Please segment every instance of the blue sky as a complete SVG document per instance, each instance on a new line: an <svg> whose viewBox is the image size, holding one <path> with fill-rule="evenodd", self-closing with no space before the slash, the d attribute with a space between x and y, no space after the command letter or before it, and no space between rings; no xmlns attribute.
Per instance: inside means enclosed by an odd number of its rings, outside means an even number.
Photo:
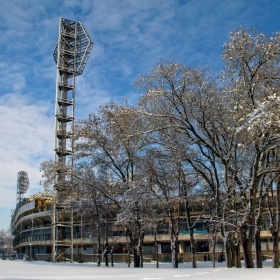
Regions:
<svg viewBox="0 0 280 280"><path fill-rule="evenodd" d="M0 171L0 229L8 229L10 221L10 210L15 207L17 173L22 170L29 173L30 185L27 196L42 189L39 185L41 178L39 168L41 161L53 158L54 138L54 110L56 67L52 55L58 39L58 25L60 16L83 23L94 42L94 47L83 75L76 78L76 102L75 113L76 119L85 118L89 113L97 110L100 105L113 101L121 103L125 97L133 105L140 94L133 90L132 84L139 75L150 71L158 60L169 58L192 67L204 66L217 72L224 66L221 57L223 43L229 39L229 32L234 31L240 26L254 27L267 35L280 31L280 0L117 0L0 0Z"/></svg>

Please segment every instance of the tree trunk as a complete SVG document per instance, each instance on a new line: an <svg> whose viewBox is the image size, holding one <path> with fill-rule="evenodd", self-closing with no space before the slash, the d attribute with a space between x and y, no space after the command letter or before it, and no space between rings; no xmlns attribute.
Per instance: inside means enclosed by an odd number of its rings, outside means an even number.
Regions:
<svg viewBox="0 0 280 280"><path fill-rule="evenodd" d="M262 268L262 260L261 241L260 233L261 231L261 221L263 212L264 204L264 200L265 196L263 194L264 191L263 186L260 191L260 195L258 203L258 212L256 216L255 223L255 237L254 235L255 243L255 257L256 267L258 268Z"/></svg>
<svg viewBox="0 0 280 280"><path fill-rule="evenodd" d="M140 267L143 268L143 257L142 244L140 244L138 250L139 250L138 254L140 258Z"/></svg>
<svg viewBox="0 0 280 280"><path fill-rule="evenodd" d="M159 268L159 264L158 253L158 245L156 239L155 242L155 255L156 263L156 267Z"/></svg>
<svg viewBox="0 0 280 280"><path fill-rule="evenodd" d="M252 242L248 239L246 237L242 239L243 256L244 257L245 265L246 268L254 268L254 264L252 254Z"/></svg>
<svg viewBox="0 0 280 280"><path fill-rule="evenodd" d="M190 240L190 244L192 260L192 268L197 268L196 255L196 243L193 238L191 239ZM192 236L193 234L193 229L191 229L190 232L192 231Z"/></svg>
<svg viewBox="0 0 280 280"><path fill-rule="evenodd" d="M101 259L102 249L101 249L102 247L101 242L101 238L99 232L99 227L97 227L97 231L98 235L97 237L98 241L97 254L97 266L100 266L101 264Z"/></svg>
<svg viewBox="0 0 280 280"><path fill-rule="evenodd" d="M172 262L173 268L178 268L178 261L177 254L178 256L177 242L176 238L172 233L171 235L171 248L172 258Z"/></svg>
<svg viewBox="0 0 280 280"><path fill-rule="evenodd" d="M100 266L101 264L101 250L98 249L97 252L97 266Z"/></svg>
<svg viewBox="0 0 280 280"><path fill-rule="evenodd" d="M211 234L211 238L212 254L211 252L212 256L212 267L215 268L216 266L216 245L217 241L216 232L216 228L212 227L211 228L210 232Z"/></svg>
<svg viewBox="0 0 280 280"><path fill-rule="evenodd" d="M178 218L174 218L173 215L173 210L171 209L168 210L169 222L169 232L170 236L171 254L173 268L178 268L178 243L177 245L179 231L178 230Z"/></svg>
<svg viewBox="0 0 280 280"><path fill-rule="evenodd" d="M143 251L144 235L144 231L142 230L139 240L138 247L138 253L140 257L140 267L143 268Z"/></svg>
<svg viewBox="0 0 280 280"><path fill-rule="evenodd" d="M242 267L241 265L240 250L240 245L239 241L236 245L235 243L235 266L236 268L240 268Z"/></svg>
<svg viewBox="0 0 280 280"><path fill-rule="evenodd" d="M230 240L229 241L230 252L231 260L231 267L234 267L235 265L235 247L234 240L234 236L232 235Z"/></svg>
<svg viewBox="0 0 280 280"><path fill-rule="evenodd" d="M194 231L193 229L191 220L190 215L190 210L188 206L188 202L187 201L185 206L186 212L187 225L190 233L190 244L192 259L192 266L193 268L197 268L196 255L196 243L194 237Z"/></svg>
<svg viewBox="0 0 280 280"><path fill-rule="evenodd" d="M108 253L106 252L105 251L104 256L105 266L108 267L109 266L108 259Z"/></svg>
<svg viewBox="0 0 280 280"><path fill-rule="evenodd" d="M113 248L111 248L111 253L110 251L111 259L111 266L113 267L114 266L113 255Z"/></svg>
<svg viewBox="0 0 280 280"><path fill-rule="evenodd" d="M130 252L132 252L134 263L134 267L140 267L140 255L137 249L136 242L136 241L133 237L131 232L128 228L127 230L127 234L129 238L130 242L130 247L128 251L128 256ZM129 255L128 262L128 267L130 267L130 257Z"/></svg>
<svg viewBox="0 0 280 280"><path fill-rule="evenodd" d="M128 267L130 267L130 251L128 251L127 255L127 259Z"/></svg>
<svg viewBox="0 0 280 280"><path fill-rule="evenodd" d="M273 230L271 230L273 243L273 262L272 267L275 268L279 268L279 238L280 220L280 180L279 178L277 182L276 197L276 203L274 219L274 225L275 225Z"/></svg>
<svg viewBox="0 0 280 280"><path fill-rule="evenodd" d="M227 268L232 268L232 258L231 251L231 247L229 242L230 242L228 238L227 238L225 246L226 248L226 256Z"/></svg>
<svg viewBox="0 0 280 280"><path fill-rule="evenodd" d="M214 244L212 251L212 267L215 268L216 261L216 257L215 252L216 254L215 250L215 246Z"/></svg>
<svg viewBox="0 0 280 280"><path fill-rule="evenodd" d="M279 246L278 248L279 240L279 233L277 232L275 232L272 237L273 243L273 250L272 263L272 267L275 268L279 268Z"/></svg>
<svg viewBox="0 0 280 280"><path fill-rule="evenodd" d="M143 268L143 258L142 249L141 247L140 260L140 267Z"/></svg>
<svg viewBox="0 0 280 280"><path fill-rule="evenodd" d="M136 242L132 242L132 251L134 263L134 267L140 267L140 255L137 249L136 248L135 243ZM132 240L134 241L134 239Z"/></svg>
<svg viewBox="0 0 280 280"><path fill-rule="evenodd" d="M255 255L256 267L258 268L262 268L262 257L261 246L260 229L258 225L256 225L255 232Z"/></svg>
<svg viewBox="0 0 280 280"><path fill-rule="evenodd" d="M236 254L235 250L235 247L233 242L231 242L230 251L231 249L231 267L234 267L235 265L235 257L236 259L235 252Z"/></svg>

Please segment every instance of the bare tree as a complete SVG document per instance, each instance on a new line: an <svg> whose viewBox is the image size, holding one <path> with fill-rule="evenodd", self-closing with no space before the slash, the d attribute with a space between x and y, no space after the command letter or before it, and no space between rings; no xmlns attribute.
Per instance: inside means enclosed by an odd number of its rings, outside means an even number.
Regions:
<svg viewBox="0 0 280 280"><path fill-rule="evenodd" d="M77 182L73 191L75 194L70 204L72 208L76 210L77 215L79 215L83 221L84 224L89 226L88 232L83 232L92 240L92 244L96 244L97 261L97 265L100 266L101 256L103 249L103 244L108 244L108 242L110 231L110 218L115 215L119 207L117 200L110 199L110 183L108 179L101 176L97 179L92 169L90 166L83 165L83 167L76 167L75 177Z"/></svg>
<svg viewBox="0 0 280 280"><path fill-rule="evenodd" d="M122 225L125 229L126 236L127 236L130 242L130 246L134 257L134 267L143 267L143 249L144 238L151 226L151 214L154 210L154 202L147 189L144 184L138 183L139 181L135 180L135 181L129 183L129 187L127 187L127 191L125 191L120 202L121 208L117 218L116 224Z"/></svg>
<svg viewBox="0 0 280 280"><path fill-rule="evenodd" d="M3 230L3 228L0 232L0 253L3 255L1 256L5 256L11 253L13 248L13 236L11 235L9 230Z"/></svg>
<svg viewBox="0 0 280 280"><path fill-rule="evenodd" d="M77 168L82 169L84 165L90 166L98 178L107 178L107 189L105 183L102 187L95 185L96 189L117 206L119 217L119 222L123 221L131 240L134 257L134 265L138 267L143 266L142 257L142 245L144 236L142 228L142 223L137 220L129 220L131 210L140 220L139 211L135 214L132 210L140 207L138 199L135 200L133 194L137 197L134 186L135 185L141 184L141 180L136 179L139 172L138 167L142 157L142 150L145 145L145 139L142 134L143 128L143 124L142 120L136 111L132 107L126 106L120 106L112 103L101 108L96 115L92 114L86 119L78 122L76 126L76 137L75 148L77 163Z"/></svg>
<svg viewBox="0 0 280 280"><path fill-rule="evenodd" d="M232 33L229 42L225 44L223 55L226 63L225 74L228 82L226 89L230 94L235 105L232 111L235 120L237 131L243 135L242 140L239 145L243 151L243 155L247 156L245 172L239 172L239 181L243 182L243 192L246 196L247 206L241 226L241 232L243 249L246 267L254 267L251 253L252 243L254 238L258 239L259 229L260 213L256 216L256 206L258 201L266 192L262 189L271 184L263 178L275 177L277 171L266 159L271 150L278 147L278 136L275 130L277 126L278 114L269 109L278 104L280 70L279 66L280 58L279 34L268 37L261 33L257 34L254 30L250 32L246 29L239 28L236 32ZM259 245L256 249L257 258L260 258ZM261 265L258 259L257 266ZM259 204L259 211L261 208L261 204Z"/></svg>
<svg viewBox="0 0 280 280"><path fill-rule="evenodd" d="M209 186L215 201L216 208L214 212L216 221L222 218L222 208L220 198L220 194L225 183L225 179L221 174L222 171L232 172L229 162L229 155L233 146L234 132L229 130L228 127L232 126L232 122L223 105L226 98L221 97L220 91L216 85L209 77L206 72L186 67L181 64L168 61L160 61L149 74L140 78L137 83L140 89L146 90L146 94L140 100L140 108L145 116L151 117L151 131L158 131L165 134L162 138L166 139L170 134L173 139L173 144L170 140L169 150L173 146L173 154L181 155L179 164L188 165L188 169ZM180 182L184 184L184 180L186 173ZM194 251L194 241L192 246Z"/></svg>

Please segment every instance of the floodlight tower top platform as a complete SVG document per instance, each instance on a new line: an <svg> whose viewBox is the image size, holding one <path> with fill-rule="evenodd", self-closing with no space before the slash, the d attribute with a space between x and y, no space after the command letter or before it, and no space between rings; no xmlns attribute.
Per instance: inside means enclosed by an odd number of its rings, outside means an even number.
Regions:
<svg viewBox="0 0 280 280"><path fill-rule="evenodd" d="M29 182L28 173L25 171L20 171L19 173L18 171L17 182L17 203L21 201L22 200L22 196L27 190L29 186Z"/></svg>
<svg viewBox="0 0 280 280"><path fill-rule="evenodd" d="M73 72L77 76L82 74L88 60L90 54L93 47L93 43L83 24L79 20L78 22L67 19L61 18L60 33L62 35L61 38L67 38L67 36L70 40L63 39L57 44L53 54L54 59L57 65L61 67L65 66L65 68ZM74 59L67 61L64 60L64 54L60 51L59 55L59 43L62 45L65 44L67 45L67 52L74 55ZM66 49L62 47L61 49ZM59 56L59 61L57 60Z"/></svg>

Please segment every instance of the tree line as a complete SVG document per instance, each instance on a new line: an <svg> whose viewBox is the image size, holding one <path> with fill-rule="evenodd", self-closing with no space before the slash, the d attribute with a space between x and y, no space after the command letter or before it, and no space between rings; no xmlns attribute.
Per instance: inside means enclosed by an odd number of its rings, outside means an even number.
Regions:
<svg viewBox="0 0 280 280"><path fill-rule="evenodd" d="M71 204L90 224L90 232L97 242L96 251L101 252L102 242L107 242L110 229L109 220L115 220L114 226L122 228L129 241L129 249L134 257L134 266L143 266L143 255L142 250L145 235L151 234L157 245L157 235L165 227L169 233L173 267L178 267L178 238L180 230L180 219L185 218L189 232L193 267L196 267L195 249L196 245L194 230L196 221L191 216L192 206L199 201L204 207L198 219L208 221L211 247L215 257L215 246L219 237L223 240L228 267L232 266L241 267L240 252L242 251L246 268L254 267L252 247L255 247L256 267L262 267L261 232L264 221L267 221L273 244L273 267L279 268L279 252L280 200L279 161L280 101L279 97L280 59L280 34L276 33L268 37L254 30L240 27L236 32L232 32L228 41L224 44L222 55L224 66L218 76L203 68L193 68L171 60L160 60L152 70L135 81L135 87L141 94L136 106L111 103L100 107L99 112L91 114L86 118L75 123L75 168L64 167L69 175L69 188L72 194ZM59 166L50 161L42 163L46 186L51 183Z"/></svg>

